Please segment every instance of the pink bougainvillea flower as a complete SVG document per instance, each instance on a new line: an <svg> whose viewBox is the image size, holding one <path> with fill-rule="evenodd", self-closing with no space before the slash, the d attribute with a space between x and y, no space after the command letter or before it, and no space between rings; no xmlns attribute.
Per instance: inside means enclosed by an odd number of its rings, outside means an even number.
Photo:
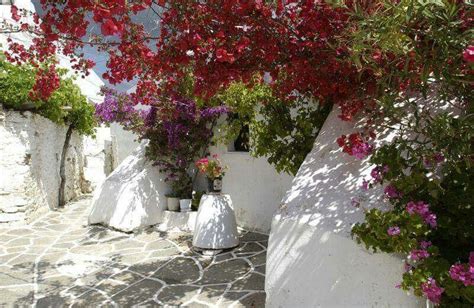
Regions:
<svg viewBox="0 0 474 308"><path fill-rule="evenodd" d="M463 57L464 61L468 62L469 63L473 63L474 61L474 45L470 45L465 49L463 53Z"/></svg>
<svg viewBox="0 0 474 308"><path fill-rule="evenodd" d="M373 146L366 142L361 142L363 143L360 143L353 145L352 150L352 154L358 159L362 159L368 156L372 153L373 149Z"/></svg>
<svg viewBox="0 0 474 308"><path fill-rule="evenodd" d="M360 206L360 202L357 198L353 197L351 200L351 205L358 208Z"/></svg>
<svg viewBox="0 0 474 308"><path fill-rule="evenodd" d="M430 277L427 282L423 283L422 282L421 288L424 295L432 302L436 304L439 304L443 291L444 293L444 288L441 287L437 285L436 281L434 278Z"/></svg>
<svg viewBox="0 0 474 308"><path fill-rule="evenodd" d="M464 286L474 286L474 252L470 252L469 264L463 264L459 263L452 265L449 271L450 276L453 280L458 281L464 284Z"/></svg>
<svg viewBox="0 0 474 308"><path fill-rule="evenodd" d="M416 261L422 260L428 258L430 255L430 253L424 249L415 249L410 252L409 256L411 260Z"/></svg>
<svg viewBox="0 0 474 308"><path fill-rule="evenodd" d="M399 235L400 233L400 228L397 226L391 226L393 227L389 227L387 231L388 235L393 236Z"/></svg>
<svg viewBox="0 0 474 308"><path fill-rule="evenodd" d="M420 247L423 249L427 249L428 248L432 245L431 241L421 241L420 243Z"/></svg>
<svg viewBox="0 0 474 308"><path fill-rule="evenodd" d="M364 190L368 190L369 186L369 182L368 181L364 179L362 183L361 188Z"/></svg>
<svg viewBox="0 0 474 308"><path fill-rule="evenodd" d="M410 201L409 203L408 201L406 208L407 212L411 215L417 214L421 216L425 222L425 223L429 225L430 227L435 228L437 227L437 219L436 215L429 210L429 204L425 203L422 201L416 202Z"/></svg>
<svg viewBox="0 0 474 308"><path fill-rule="evenodd" d="M387 197L391 199L398 198L402 195L400 193L394 186L390 184L391 185L386 186L384 190L384 192L387 196Z"/></svg>
<svg viewBox="0 0 474 308"><path fill-rule="evenodd" d="M382 182L383 178L384 175L389 171L389 167L385 165L386 166L378 166L374 167L371 171L371 176L377 184L377 182Z"/></svg>

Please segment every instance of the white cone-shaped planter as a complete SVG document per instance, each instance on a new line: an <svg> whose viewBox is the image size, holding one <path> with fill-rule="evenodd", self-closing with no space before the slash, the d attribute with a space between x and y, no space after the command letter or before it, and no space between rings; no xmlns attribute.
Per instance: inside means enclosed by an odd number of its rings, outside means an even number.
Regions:
<svg viewBox="0 0 474 308"><path fill-rule="evenodd" d="M226 249L236 247L239 243L237 225L231 199L229 195L217 194L205 194L201 199L196 220L193 241L193 246L203 249Z"/></svg>

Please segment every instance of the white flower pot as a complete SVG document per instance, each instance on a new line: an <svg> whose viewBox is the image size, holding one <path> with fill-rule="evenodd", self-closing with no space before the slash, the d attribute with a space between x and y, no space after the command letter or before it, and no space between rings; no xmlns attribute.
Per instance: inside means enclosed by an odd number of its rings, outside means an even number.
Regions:
<svg viewBox="0 0 474 308"><path fill-rule="evenodd" d="M225 194L206 194L202 196L198 210L193 238L193 246L203 249L226 249L235 247L239 245L239 241L236 220L230 196Z"/></svg>
<svg viewBox="0 0 474 308"><path fill-rule="evenodd" d="M191 209L192 199L181 199L179 202L180 207L180 211L183 212L187 212L191 211Z"/></svg>
<svg viewBox="0 0 474 308"><path fill-rule="evenodd" d="M179 198L172 197L168 197L167 202L169 212L170 211L179 211L180 207L180 202Z"/></svg>

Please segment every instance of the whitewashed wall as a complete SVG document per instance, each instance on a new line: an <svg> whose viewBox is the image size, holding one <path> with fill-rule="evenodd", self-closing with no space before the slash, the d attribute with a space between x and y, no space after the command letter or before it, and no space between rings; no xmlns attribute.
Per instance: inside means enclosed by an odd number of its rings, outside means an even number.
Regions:
<svg viewBox="0 0 474 308"><path fill-rule="evenodd" d="M113 141L113 145L116 151L115 156L116 161L117 165L124 161L128 156L132 154L135 149L139 146L139 142L136 141L136 136L132 132L124 130L121 125L114 123L110 124L110 133L112 137Z"/></svg>
<svg viewBox="0 0 474 308"><path fill-rule="evenodd" d="M368 176L372 168L367 161L360 161L343 153L335 141L340 135L354 132L355 128L353 123L342 122L337 116L338 111L332 111L316 140L312 151L306 158L272 221L267 258L265 288L267 296L267 307L415 307L421 305L418 301L394 286L400 282L403 271L403 261L395 256L383 253L372 254L352 239L350 233L354 223L363 221L364 217L362 210L351 206L351 200L360 190L362 178ZM387 207L379 198L381 189L370 192L365 206ZM391 137L381 132L379 136Z"/></svg>
<svg viewBox="0 0 474 308"><path fill-rule="evenodd" d="M97 133L95 137L86 137L84 141L85 171L86 178L91 181L92 187L97 187L105 178L105 174L112 168L107 168L113 158L111 153L106 153L106 145L111 143L111 138L110 129L105 127L101 127L97 129ZM90 103L97 103L103 100L99 92L104 83L100 77L92 70L89 75L84 78L76 78L74 83L78 85L82 94L86 96ZM31 43L33 36L26 33L16 33L12 34L0 34L0 51L7 49L7 38L9 37L15 41L25 44L27 46ZM0 5L0 21L6 20L10 23L15 23L11 18L11 5ZM25 9L34 12L35 8L31 0L15 0L15 5L20 9ZM71 63L68 58L58 54L59 66L70 69L70 73L72 77Z"/></svg>
<svg viewBox="0 0 474 308"><path fill-rule="evenodd" d="M49 209L57 208L60 183L60 163L67 127L63 125L58 125L43 117L29 112L4 111L0 108L0 223L23 223L36 217L40 214ZM73 132L67 154L65 165L66 180L65 193L65 201L71 200L89 189L89 183L85 180L83 170L84 162L82 138Z"/></svg>
<svg viewBox="0 0 474 308"><path fill-rule="evenodd" d="M223 181L223 192L231 195L237 220L239 226L252 230L268 233L270 229L271 221L273 215L281 203L281 200L287 190L290 186L293 176L286 174L280 174L267 162L266 158L253 158L249 153L243 152L229 152L224 147L211 149L211 154L218 154L223 163L229 167Z"/></svg>

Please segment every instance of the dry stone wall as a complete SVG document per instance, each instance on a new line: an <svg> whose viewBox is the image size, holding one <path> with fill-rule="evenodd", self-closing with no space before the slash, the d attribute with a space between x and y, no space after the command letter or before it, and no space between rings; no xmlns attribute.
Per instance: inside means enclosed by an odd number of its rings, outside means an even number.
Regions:
<svg viewBox="0 0 474 308"><path fill-rule="evenodd" d="M30 221L49 209L58 208L58 198L60 183L60 178L59 174L61 155L63 149L67 127L58 125L43 117L29 112L7 111L0 108L0 224L20 224ZM79 195L90 190L89 184L84 177L84 161L82 137L73 132L65 161L66 182L65 189L65 202L73 199Z"/></svg>

